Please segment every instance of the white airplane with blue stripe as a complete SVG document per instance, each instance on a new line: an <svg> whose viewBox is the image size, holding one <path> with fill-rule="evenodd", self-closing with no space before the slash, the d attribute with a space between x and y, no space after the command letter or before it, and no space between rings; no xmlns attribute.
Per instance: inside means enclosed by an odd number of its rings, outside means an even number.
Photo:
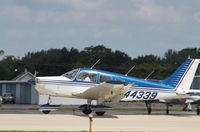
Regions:
<svg viewBox="0 0 200 132"><path fill-rule="evenodd" d="M89 114L93 111L95 111L97 115L103 115L110 107L99 105L103 102L109 102L132 101L142 101L146 102L146 106L149 114L151 114L151 102L166 102L167 106L166 112L169 112L168 105L170 100L179 100L188 98L188 92L190 92L190 87L192 83L195 74L200 61L199 59L193 59L187 58L183 63L171 76L164 80L156 81L141 79L120 74L118 74L101 70L97 70L92 68L82 68L73 70L66 73L60 76L42 77L36 77L36 88L39 93L44 94L51 96L61 97L74 98L87 99L88 103L80 106L79 109L85 114ZM90 101L95 100L99 103L96 105L92 105ZM46 114L50 112L50 109L45 109L41 110ZM46 105L51 106L48 102Z"/></svg>

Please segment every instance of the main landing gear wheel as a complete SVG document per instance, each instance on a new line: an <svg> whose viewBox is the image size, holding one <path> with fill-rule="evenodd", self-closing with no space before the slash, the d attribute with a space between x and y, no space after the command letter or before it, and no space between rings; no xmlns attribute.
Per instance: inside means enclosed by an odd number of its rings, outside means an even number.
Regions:
<svg viewBox="0 0 200 132"><path fill-rule="evenodd" d="M79 108L79 110L81 110L85 115L89 115L92 111L91 109L91 105L87 104L83 104L85 105L81 105Z"/></svg>
<svg viewBox="0 0 200 132"><path fill-rule="evenodd" d="M85 115L89 115L92 111L93 110L82 110L82 111Z"/></svg>
<svg viewBox="0 0 200 132"><path fill-rule="evenodd" d="M41 111L45 114L48 114L52 111L48 110Z"/></svg>
<svg viewBox="0 0 200 132"><path fill-rule="evenodd" d="M97 114L95 115L102 116L105 114L105 111L100 111L102 112L94 112Z"/></svg>
<svg viewBox="0 0 200 132"><path fill-rule="evenodd" d="M79 106L79 108L78 109L82 111L85 115L87 115L91 113L93 110L96 114L96 115L100 116L104 115L107 110L111 110L112 108L108 106L100 105L91 105L86 104Z"/></svg>

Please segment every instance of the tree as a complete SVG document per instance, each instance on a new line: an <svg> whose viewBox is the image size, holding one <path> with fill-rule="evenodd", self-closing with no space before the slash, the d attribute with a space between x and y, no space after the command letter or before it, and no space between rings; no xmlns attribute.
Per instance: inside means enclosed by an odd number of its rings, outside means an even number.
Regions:
<svg viewBox="0 0 200 132"><path fill-rule="evenodd" d="M4 54L4 50L0 50L0 55L3 55Z"/></svg>
<svg viewBox="0 0 200 132"><path fill-rule="evenodd" d="M101 60L94 68L110 71L118 73L125 74L132 66L136 66L130 74L129 72L129 76L133 76L137 77L144 78L152 71L155 71L149 79L163 79L172 74L183 61L189 56L192 58L200 58L200 48L187 48L177 51L170 49L166 51L163 57L160 57L152 54L148 55L139 56L136 58L132 58L125 53L119 50L113 50L102 45L93 46L87 47L80 51L75 48L68 49L65 47L61 49L53 49L43 50L35 52L28 52L25 56L21 58L17 58L13 56L7 56L3 58L0 62L0 79L11 79L21 72L26 68L31 72L34 73L35 71L39 72L39 76L60 75L72 69L84 67L89 68L99 59ZM4 54L4 50L0 50L0 55ZM18 72L14 72L15 69L18 69Z"/></svg>

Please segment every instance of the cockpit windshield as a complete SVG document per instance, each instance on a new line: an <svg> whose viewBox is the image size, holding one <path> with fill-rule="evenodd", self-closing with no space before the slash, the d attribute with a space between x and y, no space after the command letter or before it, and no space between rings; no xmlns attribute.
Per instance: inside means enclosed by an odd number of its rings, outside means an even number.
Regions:
<svg viewBox="0 0 200 132"><path fill-rule="evenodd" d="M68 72L62 75L63 76L67 77L69 79L74 79L76 75L79 70L80 69L75 69L73 70Z"/></svg>

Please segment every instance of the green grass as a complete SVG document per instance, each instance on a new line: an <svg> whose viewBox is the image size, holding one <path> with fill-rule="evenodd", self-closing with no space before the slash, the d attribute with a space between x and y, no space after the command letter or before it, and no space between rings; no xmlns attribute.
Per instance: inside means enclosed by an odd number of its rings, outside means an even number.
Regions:
<svg viewBox="0 0 200 132"><path fill-rule="evenodd" d="M115 111L119 110L120 112L120 110L123 111L146 111L146 108L144 107L114 107L111 109ZM77 107L68 107L62 106L57 109L59 110L67 110L71 111L76 110L79 108ZM161 108L152 107L153 111L165 111L166 110L165 107ZM180 108L175 107L174 109L174 107L170 107L169 110L172 111L182 111L182 109ZM25 110L38 110L39 108L40 107L36 108L29 108ZM1 132L1 129L0 131Z"/></svg>
<svg viewBox="0 0 200 132"><path fill-rule="evenodd" d="M89 132L87 131L30 131L16 130L17 131L13 130L6 130L4 131L0 130L0 132Z"/></svg>
<svg viewBox="0 0 200 132"><path fill-rule="evenodd" d="M113 109L113 110L117 110L130 111L146 111L146 108L136 108L126 107L122 107L116 108L118 107L114 108ZM155 111L164 111L167 109L163 108L152 108L154 112ZM169 108L169 110L176 111L183 111L181 109L175 108Z"/></svg>
<svg viewBox="0 0 200 132"><path fill-rule="evenodd" d="M146 111L146 108L143 108L139 107L141 108L135 107L113 107L112 110L116 111L120 110L119 111L121 110L122 111ZM77 110L77 108L72 108L66 107L68 108L64 107L60 107L62 108L59 108L59 110L75 110L73 109ZM164 111L167 109L163 108L156 108L152 107L153 111ZM182 111L182 109L178 108L169 108L170 111Z"/></svg>

